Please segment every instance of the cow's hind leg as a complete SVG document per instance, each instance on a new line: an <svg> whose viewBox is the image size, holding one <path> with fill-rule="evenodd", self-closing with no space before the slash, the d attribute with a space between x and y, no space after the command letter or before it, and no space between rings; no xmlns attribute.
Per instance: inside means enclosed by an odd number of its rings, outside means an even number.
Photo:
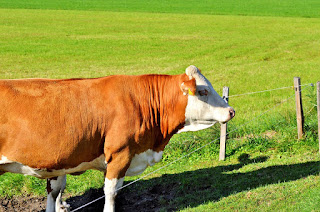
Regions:
<svg viewBox="0 0 320 212"><path fill-rule="evenodd" d="M66 184L66 175L65 175L57 177L48 179L47 180L47 192L48 194L47 199L47 203L46 212L64 212L69 210L69 206L64 202L65 203L62 203L61 198L61 196L65 188Z"/></svg>

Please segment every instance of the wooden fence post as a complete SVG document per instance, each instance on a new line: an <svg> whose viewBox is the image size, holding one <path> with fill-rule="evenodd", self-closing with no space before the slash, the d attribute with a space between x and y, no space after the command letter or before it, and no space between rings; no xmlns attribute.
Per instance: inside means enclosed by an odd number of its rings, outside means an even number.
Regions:
<svg viewBox="0 0 320 212"><path fill-rule="evenodd" d="M224 160L225 160L226 145L227 135L227 123L223 124L221 124L220 139L220 146L219 161ZM227 86L223 87L223 96L224 100L228 103L229 93L229 87L225 87Z"/></svg>
<svg viewBox="0 0 320 212"><path fill-rule="evenodd" d="M320 152L320 81L318 81L317 84L317 103L318 119L318 130L319 146L319 154Z"/></svg>
<svg viewBox="0 0 320 212"><path fill-rule="evenodd" d="M299 77L295 77L294 80L295 95L296 103L296 107L297 121L298 139L300 139L303 137L304 131L303 127L304 125L304 119L302 103L301 92L301 84L300 79Z"/></svg>

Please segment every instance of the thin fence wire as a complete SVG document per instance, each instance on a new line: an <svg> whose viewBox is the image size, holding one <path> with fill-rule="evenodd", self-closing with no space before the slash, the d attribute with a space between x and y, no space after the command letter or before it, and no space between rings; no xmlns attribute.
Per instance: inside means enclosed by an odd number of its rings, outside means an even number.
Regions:
<svg viewBox="0 0 320 212"><path fill-rule="evenodd" d="M213 140L198 148L167 164L133 181L117 189L116 188L116 192L121 190L155 173L183 159L200 150L211 144L220 139L220 137L218 138ZM233 130L229 132L224 135L225 136L229 135L229 134L239 130L241 128L253 122L259 118L273 110L284 103L288 101L292 98L295 97L295 94L288 97L288 98L278 103L272 107L265 111L261 113L257 116L245 123L237 127ZM86 207L104 198L106 196L104 195L100 197L81 206L71 211L72 212L74 212ZM311 85L313 84L306 84L302 86ZM305 89L301 89L301 91L303 90Z"/></svg>
<svg viewBox="0 0 320 212"><path fill-rule="evenodd" d="M314 104L310 103L308 104L312 106L310 106L305 110L304 108L304 118L306 121L306 118L311 117L313 115L317 115L317 104ZM310 99L310 97L305 97L301 99L303 100L304 103L307 99Z"/></svg>
<svg viewBox="0 0 320 212"><path fill-rule="evenodd" d="M251 92L240 94L230 95L229 98L232 97L236 97L248 95L261 93L273 91L286 89L291 88L292 88L293 90L294 86L290 86L286 87L276 88L272 89L259 91ZM310 83L306 84L300 85L300 87L309 86L313 86L313 83Z"/></svg>

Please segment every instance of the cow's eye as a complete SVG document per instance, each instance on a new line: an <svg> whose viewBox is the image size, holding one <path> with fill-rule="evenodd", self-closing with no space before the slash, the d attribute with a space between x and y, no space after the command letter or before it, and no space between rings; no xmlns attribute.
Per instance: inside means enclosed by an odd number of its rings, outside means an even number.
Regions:
<svg viewBox="0 0 320 212"><path fill-rule="evenodd" d="M200 96L207 96L208 94L208 90L204 89L203 90L199 90L198 92Z"/></svg>

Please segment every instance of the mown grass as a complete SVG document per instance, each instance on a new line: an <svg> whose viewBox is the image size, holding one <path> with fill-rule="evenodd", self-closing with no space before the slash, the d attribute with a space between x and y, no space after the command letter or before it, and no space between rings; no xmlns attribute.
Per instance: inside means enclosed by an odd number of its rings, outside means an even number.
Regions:
<svg viewBox="0 0 320 212"><path fill-rule="evenodd" d="M319 69L320 65L320 31L319 6L317 1L242 1L240 5L229 1L204 1L200 2L186 1L155 2L151 1L119 1L115 2L87 1L70 1L63 4L58 1L0 1L0 18L0 78L21 78L38 77L57 78L80 77L95 77L113 74L142 74L149 73L172 74L183 73L184 69L191 64L199 66L220 94L223 86L229 86L232 95L293 85L293 77L300 76L303 84L314 83L320 79ZM281 90L230 98L230 103L237 111L235 119L229 123L230 136L227 145L227 161L218 162L219 143L215 139L219 137L219 125L204 131L176 135L166 149L163 162L147 170L147 173L158 168L207 143L214 141L201 150L148 178L124 192L143 191L151 186L174 183L178 198L163 204L164 210L171 208L200 211L217 210L280 210L289 211L299 209L307 211L318 210L320 206L312 200L319 200L319 157L317 153L317 128L315 102L315 88L304 86L302 92L306 118L306 134L303 140L296 140L294 90L289 88ZM19 175L5 174L0 177L0 196L7 197L18 195L45 195L45 181ZM68 176L67 195L83 194L88 188L97 188L103 186L103 176L100 172L90 171L78 177ZM255 16L293 16L291 17L253 17ZM127 178L128 182L138 177ZM270 112L258 116L271 108ZM207 14L228 14L223 16ZM239 14L252 16L234 16ZM298 195L295 190L302 191Z"/></svg>
<svg viewBox="0 0 320 212"><path fill-rule="evenodd" d="M64 2L56 0L31 0L27 1L17 0L13 0L9 1L5 0L0 0L0 8L46 9L57 10L93 10L104 11L127 12L141 12L164 13L204 14L227 15L265 16L283 16L320 17L320 3L316 0L307 0L303 1L299 0L284 0L280 1L272 0L258 0L260 1L250 0L235 1L229 0L208 0L204 1L188 0L166 0L162 1L152 0L148 1L138 0L120 0L116 1L112 0L71 0Z"/></svg>
<svg viewBox="0 0 320 212"><path fill-rule="evenodd" d="M293 77L298 76L302 77L302 83L315 83L319 76L318 71L319 63L319 19L255 17L167 14L123 13L88 11L17 10L3 9L0 14L1 25L0 38L0 78L46 77L53 78L78 77L94 77L115 74L132 74L155 73L173 74L182 73L187 66L194 64L200 67L219 93L224 85L230 87L230 95L293 85ZM293 90L287 89L281 91L230 99L230 104L236 108L237 113L248 117L258 114L265 109L292 94Z"/></svg>

